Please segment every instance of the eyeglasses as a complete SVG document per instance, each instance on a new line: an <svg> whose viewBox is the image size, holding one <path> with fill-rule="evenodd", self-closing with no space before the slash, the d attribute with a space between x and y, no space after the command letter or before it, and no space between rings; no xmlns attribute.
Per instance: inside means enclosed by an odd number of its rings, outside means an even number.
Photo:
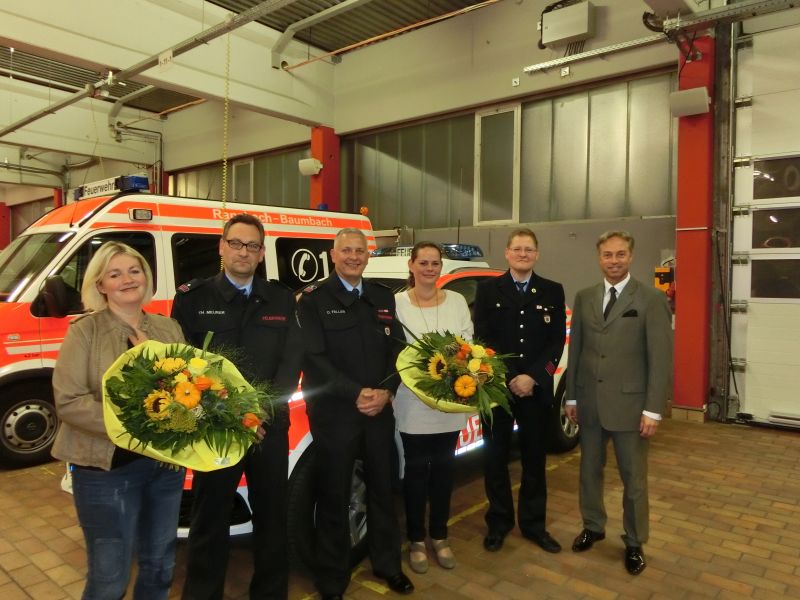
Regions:
<svg viewBox="0 0 800 600"><path fill-rule="evenodd" d="M247 243L241 241L237 239L226 239L225 241L232 250L238 251L246 247L247 251L251 253L256 253L260 251L263 247L261 244L253 242Z"/></svg>
<svg viewBox="0 0 800 600"><path fill-rule="evenodd" d="M523 247L513 247L508 250L515 254L534 254L539 250L535 248Z"/></svg>

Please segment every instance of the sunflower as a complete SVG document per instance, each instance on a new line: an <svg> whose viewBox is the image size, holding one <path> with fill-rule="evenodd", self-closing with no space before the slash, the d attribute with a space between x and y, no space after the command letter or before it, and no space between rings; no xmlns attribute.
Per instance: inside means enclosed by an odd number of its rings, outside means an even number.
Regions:
<svg viewBox="0 0 800 600"><path fill-rule="evenodd" d="M474 395L477 390L477 384L474 378L469 375L462 375L456 379L454 386L454 390L459 397L464 398L468 398Z"/></svg>
<svg viewBox="0 0 800 600"><path fill-rule="evenodd" d="M442 380L442 373L445 371L447 366L444 357L441 353L437 352L430 360L428 364L428 371L431 377L436 380Z"/></svg>
<svg viewBox="0 0 800 600"><path fill-rule="evenodd" d="M201 391L193 384L189 382L179 382L175 387L174 392L176 400L187 408L191 409L199 404L201 397Z"/></svg>
<svg viewBox="0 0 800 600"><path fill-rule="evenodd" d="M148 417L154 420L162 420L166 419L170 416L169 405L173 403L173 399L169 392L164 390L157 390L150 393L144 400L145 411Z"/></svg>

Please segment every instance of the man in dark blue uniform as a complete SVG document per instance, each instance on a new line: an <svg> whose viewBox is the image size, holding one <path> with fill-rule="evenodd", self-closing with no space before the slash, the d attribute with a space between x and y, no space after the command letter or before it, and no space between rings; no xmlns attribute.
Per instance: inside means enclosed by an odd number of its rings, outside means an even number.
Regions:
<svg viewBox="0 0 800 600"><path fill-rule="evenodd" d="M395 314L394 296L388 288L361 278L368 259L367 240L360 230L347 228L337 234L331 254L336 272L321 283L307 287L298 303L297 317L304 344L303 388L315 450L317 480L315 585L325 600L342 598L350 579L351 549L348 513L354 461L359 457L364 461L367 490L367 515L369 554L375 575L385 580L393 591L405 594L413 592L414 586L401 569L400 537L392 492L395 423L391 400L399 384L395 364L403 333Z"/></svg>
<svg viewBox="0 0 800 600"><path fill-rule="evenodd" d="M224 270L208 280L194 280L180 287L174 301L172 315L181 325L188 342L201 348L207 332L214 332L209 350L229 355L247 380L268 383L280 396L271 419L260 432L264 438L252 447L238 465L206 473L194 472L192 513L188 545L187 577L183 592L183 600L222 600L228 559L230 515L237 488L243 472L247 478L249 502L252 510L254 571L250 586L250 600L286 599L288 595L288 558L286 524L286 490L288 471L288 398L297 388L302 348L289 327L294 320L295 301L292 291L282 284L255 276L257 267L264 259L264 227L253 215L239 214L226 223L219 245Z"/></svg>
<svg viewBox="0 0 800 600"><path fill-rule="evenodd" d="M550 553L561 551L560 544L546 531L546 426L554 398L553 379L565 343L565 299L562 285L536 275L533 270L538 258L538 242L533 230L522 228L513 231L508 239L505 256L510 269L501 276L481 282L478 287L474 307L475 335L497 352L515 356L507 360L507 385L512 394L512 416L500 408L493 409L493 424L483 421L485 487L489 506L485 518L489 531L484 540L484 547L489 551L498 551L515 524L514 507L508 465L514 419L518 425L522 467L522 475L518 501L518 522L522 535Z"/></svg>

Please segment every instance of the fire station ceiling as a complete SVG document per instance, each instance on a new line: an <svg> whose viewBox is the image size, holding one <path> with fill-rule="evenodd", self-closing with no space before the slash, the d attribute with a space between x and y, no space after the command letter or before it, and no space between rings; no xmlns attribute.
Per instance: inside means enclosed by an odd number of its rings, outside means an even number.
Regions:
<svg viewBox="0 0 800 600"><path fill-rule="evenodd" d="M257 22L276 30L293 34L293 39L307 44L317 49L313 53L318 55L320 50L340 56L346 52L362 45L401 34L403 29L423 25L426 21L482 3L484 0L296 0L259 18ZM66 92L78 92L105 78L108 74L27 52L21 49L0 45L0 75ZM197 97L129 80L113 82L102 99L112 103L122 99L126 106L154 113L167 113L199 100ZM238 15L261 4L263 0L210 0L208 4L214 4ZM131 65L109 65L110 69L119 71ZM270 60L267 53L265 63Z"/></svg>

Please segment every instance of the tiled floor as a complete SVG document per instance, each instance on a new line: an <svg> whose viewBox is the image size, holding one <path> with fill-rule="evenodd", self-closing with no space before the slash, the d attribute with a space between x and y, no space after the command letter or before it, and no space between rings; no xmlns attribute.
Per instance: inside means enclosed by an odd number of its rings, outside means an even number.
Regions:
<svg viewBox="0 0 800 600"><path fill-rule="evenodd" d="M482 600L559 598L636 599L748 598L773 599L800 598L800 433L735 425L708 424L702 425L667 420L653 442L650 457L651 539L645 550L650 564L640 577L631 577L623 569L620 514L621 486L613 466L609 464L606 500L610 515L607 539L585 554L574 554L567 548L580 528L577 498L578 452L549 457L549 530L567 549L556 556L544 553L514 532L498 554L483 551L483 492L479 466L473 458L460 465L450 538L460 566L448 572L433 564L427 575L411 575L417 587L416 598L456 600L463 597ZM80 598L85 557L80 530L76 525L71 497L60 490L61 464L53 463L25 470L0 472L0 600ZM250 566L246 539L234 542L225 598L246 599ZM356 570L347 597L368 600L394 595L372 577L367 561ZM290 599L315 598L313 587L305 576L292 573ZM181 545L172 597L179 598L182 583L185 546Z"/></svg>

